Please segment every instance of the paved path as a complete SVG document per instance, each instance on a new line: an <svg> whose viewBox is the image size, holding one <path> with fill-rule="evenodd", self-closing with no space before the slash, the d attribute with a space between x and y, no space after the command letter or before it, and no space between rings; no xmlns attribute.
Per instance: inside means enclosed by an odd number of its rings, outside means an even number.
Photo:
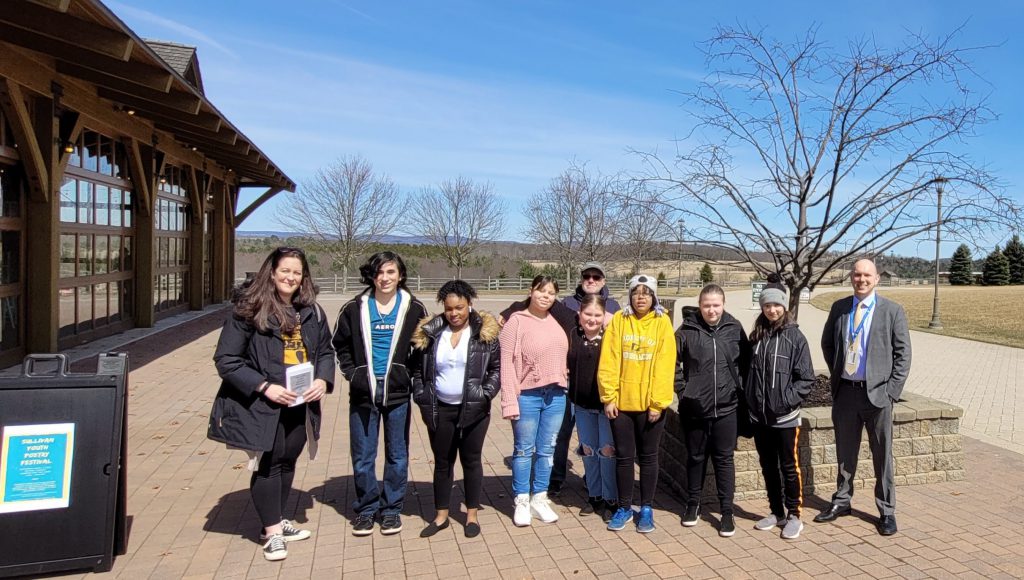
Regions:
<svg viewBox="0 0 1024 580"><path fill-rule="evenodd" d="M899 535L889 538L878 537L868 516L875 511L871 500L860 493L855 501L856 515L825 526L809 523L801 539L787 543L775 533L753 531L753 521L768 511L764 499L738 503L739 530L732 539L719 538L714 530L718 515L710 512L695 529L678 525L681 506L669 492L660 489L655 507L658 530L651 534L608 532L595 516L576 516L583 500L580 464L573 465L556 524L517 528L511 524L510 473L503 460L513 446L508 422L494 419L485 448L485 489L481 521L484 534L472 540L463 537L461 523L426 541L417 534L433 512L430 485L431 460L425 430L418 418L412 422L410 488L404 512L405 530L396 536L352 537L350 527L352 486L347 431L348 408L343 386L327 399L320 459L313 463L301 459L292 500L297 521L315 532L314 539L290 545L290 557L282 563L265 563L254 541L259 524L248 497L248 473L242 468L243 456L205 438L208 411L218 383L210 358L219 333L210 332L159 357L152 356L169 342L162 336L128 346L135 359L149 361L132 372L129 426L129 512L133 518L128 555L119 557L110 576L129 579L336 578L591 578L595 577L794 578L828 577L881 578L1024 577L1024 457L971 439L965 440L968 481L899 488ZM342 302L327 296L323 304L332 313ZM809 515L825 500L806 497Z"/></svg>

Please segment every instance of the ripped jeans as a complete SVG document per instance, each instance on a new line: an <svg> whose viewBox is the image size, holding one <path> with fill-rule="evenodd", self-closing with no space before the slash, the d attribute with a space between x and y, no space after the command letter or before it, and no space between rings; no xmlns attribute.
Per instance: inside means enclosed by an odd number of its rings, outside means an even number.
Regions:
<svg viewBox="0 0 1024 580"><path fill-rule="evenodd" d="M615 451L610 422L603 411L587 409L574 404L574 411L580 447L576 451L581 458L584 466L586 486L590 497L600 497L612 502L617 502L618 496L616 482L616 466Z"/></svg>
<svg viewBox="0 0 1024 580"><path fill-rule="evenodd" d="M556 384L542 387L521 391L518 398L519 406L519 419L512 421L514 440L514 448L512 466L513 479L512 488L514 495L547 492L553 463L553 456L557 435L563 420L566 401L566 389ZM533 479L531 483L531 470Z"/></svg>

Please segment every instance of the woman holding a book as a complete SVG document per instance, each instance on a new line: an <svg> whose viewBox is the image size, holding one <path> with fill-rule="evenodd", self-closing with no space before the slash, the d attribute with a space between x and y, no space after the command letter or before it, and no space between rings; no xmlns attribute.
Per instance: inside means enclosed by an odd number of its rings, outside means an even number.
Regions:
<svg viewBox="0 0 1024 580"><path fill-rule="evenodd" d="M257 274L234 297L234 309L223 327L214 357L215 364L222 381L210 414L209 438L249 452L251 469L250 489L254 505L263 527L260 538L266 560L281 560L287 557L286 542L307 539L311 532L294 527L282 514L292 487L296 461L309 440L311 456L315 455L321 420L320 399L333 388L335 369L330 329L323 310L316 302L316 293L305 255L300 248L279 247L267 257Z"/></svg>

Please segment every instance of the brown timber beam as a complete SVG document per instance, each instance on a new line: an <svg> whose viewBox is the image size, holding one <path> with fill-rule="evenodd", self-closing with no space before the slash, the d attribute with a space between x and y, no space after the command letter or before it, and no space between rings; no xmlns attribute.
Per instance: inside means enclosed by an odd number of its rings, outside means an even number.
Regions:
<svg viewBox="0 0 1024 580"><path fill-rule="evenodd" d="M41 144L37 138L20 85L11 78L0 79L0 103L19 147L19 152L29 184L31 197L34 201L47 202L49 197L50 175L42 153ZM56 145L52 141L55 137L51 137L51 142L46 144L52 148Z"/></svg>
<svg viewBox="0 0 1024 580"><path fill-rule="evenodd" d="M71 0L29 0L34 3L62 13L67 12Z"/></svg>
<svg viewBox="0 0 1024 580"><path fill-rule="evenodd" d="M128 61L131 55L134 43L131 37L118 31L59 12L25 0L4 0L4 10L0 12L0 21L36 34L67 43L83 50L87 50L122 61Z"/></svg>
<svg viewBox="0 0 1024 580"><path fill-rule="evenodd" d="M129 169L132 179L135 194L138 199L137 207L140 213L144 213L148 215L153 206L151 185L145 169L146 162L143 158L138 141L127 137L124 142L127 153L129 165Z"/></svg>
<svg viewBox="0 0 1024 580"><path fill-rule="evenodd" d="M259 207L275 195L284 189L281 187L271 187L241 212L234 217L233 223L233 227L236 228Z"/></svg>
<svg viewBox="0 0 1024 580"><path fill-rule="evenodd" d="M134 88L128 83L106 75L96 75L109 78L108 83L116 86L102 85L98 87L97 92L98 96L130 106L134 103L142 103L160 110L172 111L189 115L199 115L202 103L198 97L179 91L170 91L166 93L142 87ZM58 66L58 70L66 69L66 66ZM90 81L99 85L99 81Z"/></svg>

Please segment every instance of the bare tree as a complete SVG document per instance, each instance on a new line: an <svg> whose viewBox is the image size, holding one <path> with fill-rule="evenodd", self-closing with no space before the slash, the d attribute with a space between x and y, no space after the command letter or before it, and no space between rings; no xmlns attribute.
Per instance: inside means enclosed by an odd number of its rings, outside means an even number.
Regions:
<svg viewBox="0 0 1024 580"><path fill-rule="evenodd" d="M425 237L439 247L451 266L456 269L456 276L460 278L469 258L481 243L495 239L503 231L508 205L496 195L490 183L476 183L469 179L459 177L441 183L438 189L424 189L412 199L411 208L415 215L410 228L416 233Z"/></svg>
<svg viewBox="0 0 1024 580"><path fill-rule="evenodd" d="M294 193L289 195L289 211L280 215L278 219L282 225L296 232L309 234L316 240L318 249L331 257L331 269L341 267L345 279L354 260L366 252L368 247L393 230L400 219L399 207L400 197L399 189L387 175L375 175L371 164L359 155L341 158L329 165L320 169Z"/></svg>
<svg viewBox="0 0 1024 580"><path fill-rule="evenodd" d="M870 41L852 42L844 53L817 41L814 29L790 45L765 38L759 30L723 28L705 46L712 72L690 97L696 108L695 147L684 152L682 141L673 160L665 161L655 153L644 154L649 170L645 178L658 184L685 216L692 242L728 249L763 275L778 270L790 289L791 310L798 311L800 290L817 286L830 272L869 252L879 254L906 240L918 239L940 224L946 236L975 239L996 226L1021 222L1020 206L1001 193L994 177L968 157L966 142L980 125L993 118L984 101L968 88L968 81L977 79L967 59L971 49L955 47L956 34L936 39L911 35L896 49L881 48ZM941 218L936 216L936 185L945 184ZM770 254L770 266L754 258L755 251Z"/></svg>
<svg viewBox="0 0 1024 580"><path fill-rule="evenodd" d="M582 262L607 259L610 255L611 244L616 222L615 199L613 188L613 179L588 170L585 164L573 161L563 172L551 180L547 188L531 197L527 205L528 224L524 232L533 242L551 247L555 250L560 269L565 272L567 286L571 284L570 278L577 265Z"/></svg>
<svg viewBox="0 0 1024 580"><path fill-rule="evenodd" d="M615 239L621 251L628 260L634 273L640 273L643 269L646 261L660 257L665 247L665 241L673 238L675 234L672 227L674 212L664 201L660 193L650 188L642 181L622 182L618 198L617 211L618 215Z"/></svg>

